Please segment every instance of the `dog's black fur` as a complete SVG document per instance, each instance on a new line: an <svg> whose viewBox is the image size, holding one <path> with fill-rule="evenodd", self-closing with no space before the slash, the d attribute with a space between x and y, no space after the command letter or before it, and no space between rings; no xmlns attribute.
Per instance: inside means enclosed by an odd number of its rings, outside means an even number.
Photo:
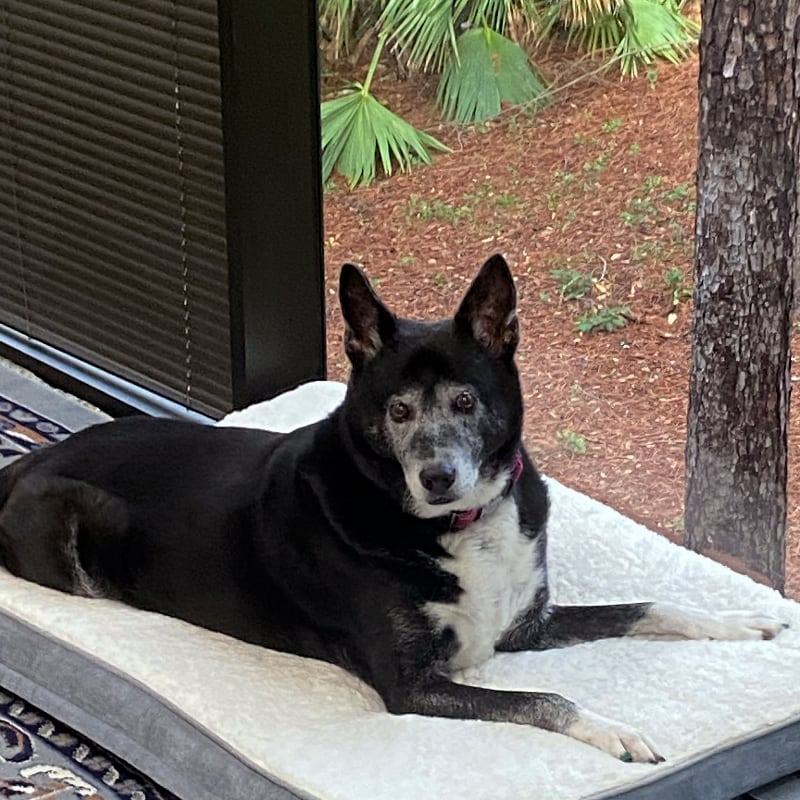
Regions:
<svg viewBox="0 0 800 800"><path fill-rule="evenodd" d="M742 614L732 622L652 603L588 608L556 607L549 602L545 563L546 487L521 445L522 399L513 358L518 339L514 284L504 260L497 256L486 263L452 320L431 324L398 319L380 302L359 270L346 264L339 292L347 325L345 343L353 368L345 403L324 421L284 434L139 418L122 419L77 433L63 443L28 455L0 472L0 553L13 574L66 592L114 598L138 607L164 613L264 646L332 662L355 673L377 690L390 711L517 722L541 726L587 741L625 759L657 761L662 757L642 735L552 694L492 691L451 682L452 670L481 658L481 641L502 650L531 649L629 633L770 638L778 630L773 621ZM477 497L487 513L471 527L454 531L452 512L473 506ZM507 619L481 615L498 597L511 608ZM495 555L494 578L481 579L481 552ZM512 477L514 459L522 460L522 475Z"/></svg>

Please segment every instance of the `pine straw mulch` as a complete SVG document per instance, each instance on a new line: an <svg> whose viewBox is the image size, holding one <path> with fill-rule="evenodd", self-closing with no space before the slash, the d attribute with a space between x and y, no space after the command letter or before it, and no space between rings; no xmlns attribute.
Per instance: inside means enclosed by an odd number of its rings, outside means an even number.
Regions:
<svg viewBox="0 0 800 800"><path fill-rule="evenodd" d="M464 130L440 122L432 102L433 91L422 79L400 82L388 68L377 77L375 94L451 147L452 154L436 156L434 164L350 192L339 176L325 195L325 238L329 373L334 380L347 378L336 289L339 266L346 260L362 264L385 301L402 316L434 318L451 314L480 265L494 251L505 254L517 279L523 338L518 357L526 404L526 445L543 472L613 507L674 540L682 541L684 454L690 348L690 301L680 289L691 288L694 182L697 146L697 60L676 67L662 65L635 80L622 81L564 60L551 59L544 71L561 86L556 103L536 116L511 112L484 128ZM790 516L787 594L800 598L800 473L790 473ZM624 326L611 332L576 333L576 319L602 306L627 307ZM591 276L589 293L570 300L552 271L570 269ZM664 271L678 269L676 283L668 287ZM796 448L799 428L794 423L791 446Z"/></svg>

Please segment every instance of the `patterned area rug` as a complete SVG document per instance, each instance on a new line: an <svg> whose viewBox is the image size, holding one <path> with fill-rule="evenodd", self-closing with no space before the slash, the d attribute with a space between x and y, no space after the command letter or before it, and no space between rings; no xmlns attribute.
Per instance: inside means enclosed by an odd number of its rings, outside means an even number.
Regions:
<svg viewBox="0 0 800 800"><path fill-rule="evenodd" d="M54 721L19 699L0 689L0 798L30 798L54 800L70 800L77 798L100 800L123 798L127 800L173 800L174 796L156 787L132 769L60 723Z"/></svg>
<svg viewBox="0 0 800 800"><path fill-rule="evenodd" d="M71 432L57 423L0 395L0 466L33 449L65 439Z"/></svg>
<svg viewBox="0 0 800 800"><path fill-rule="evenodd" d="M92 800L176 800L175 796L156 786L132 768L67 727L0 687L0 798L29 798L33 800L76 800L80 798ZM66 438L71 432L58 423L0 395L0 468L25 453Z"/></svg>

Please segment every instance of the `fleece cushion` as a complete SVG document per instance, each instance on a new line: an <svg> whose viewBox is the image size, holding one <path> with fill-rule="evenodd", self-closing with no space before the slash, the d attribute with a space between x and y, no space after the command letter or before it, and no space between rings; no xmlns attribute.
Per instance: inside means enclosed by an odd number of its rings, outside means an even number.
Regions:
<svg viewBox="0 0 800 800"><path fill-rule="evenodd" d="M549 479L552 507L549 559L554 598L561 603L594 603L657 599L722 610L744 608L773 614L793 626L772 642L742 642L607 640L554 651L497 655L484 665L459 676L459 680L488 687L556 691L597 712L638 727L653 739L668 759L663 765L627 764L565 736L518 725L389 715L375 692L351 675L331 665L259 648L161 615L131 609L114 602L66 596L0 572L0 683L92 738L186 800L248 800L298 797L331 800L397 800L411 797L558 800L622 797L644 800L714 800L731 796L800 768L800 606L714 562L676 546L604 506ZM232 416L219 424L288 429L324 415L342 399L342 385L317 382Z"/></svg>

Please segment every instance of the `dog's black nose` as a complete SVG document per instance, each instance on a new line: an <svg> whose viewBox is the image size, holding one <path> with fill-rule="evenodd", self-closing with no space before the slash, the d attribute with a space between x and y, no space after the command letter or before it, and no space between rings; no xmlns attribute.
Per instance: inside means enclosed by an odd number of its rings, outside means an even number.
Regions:
<svg viewBox="0 0 800 800"><path fill-rule="evenodd" d="M453 485L456 477L456 470L454 466L446 463L437 463L422 469L419 474L420 481L425 490L435 495L444 495L447 490Z"/></svg>

